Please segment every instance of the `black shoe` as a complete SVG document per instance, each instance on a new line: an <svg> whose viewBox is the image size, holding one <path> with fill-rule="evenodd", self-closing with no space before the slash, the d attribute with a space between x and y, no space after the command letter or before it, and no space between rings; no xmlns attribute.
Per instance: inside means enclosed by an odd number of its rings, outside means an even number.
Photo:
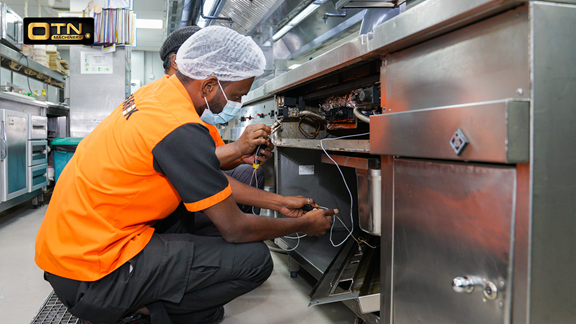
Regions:
<svg viewBox="0 0 576 324"><path fill-rule="evenodd" d="M197 323L200 324L217 324L222 322L224 317L224 307L222 306L215 310L215 312L203 320Z"/></svg>

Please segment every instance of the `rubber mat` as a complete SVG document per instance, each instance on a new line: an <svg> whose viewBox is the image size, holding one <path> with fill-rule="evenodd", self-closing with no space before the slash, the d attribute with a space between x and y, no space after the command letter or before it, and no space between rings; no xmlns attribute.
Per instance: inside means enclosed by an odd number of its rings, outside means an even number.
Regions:
<svg viewBox="0 0 576 324"><path fill-rule="evenodd" d="M80 320L69 313L64 305L60 301L52 291L45 301L43 305L36 316L30 324L80 324Z"/></svg>

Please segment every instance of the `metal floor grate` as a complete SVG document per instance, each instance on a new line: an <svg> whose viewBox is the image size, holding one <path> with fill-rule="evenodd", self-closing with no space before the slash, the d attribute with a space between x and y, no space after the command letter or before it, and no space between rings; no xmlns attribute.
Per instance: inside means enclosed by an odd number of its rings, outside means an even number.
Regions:
<svg viewBox="0 0 576 324"><path fill-rule="evenodd" d="M60 301L54 293L55 292L51 292L36 316L30 324L80 324L80 320L69 313L64 305Z"/></svg>

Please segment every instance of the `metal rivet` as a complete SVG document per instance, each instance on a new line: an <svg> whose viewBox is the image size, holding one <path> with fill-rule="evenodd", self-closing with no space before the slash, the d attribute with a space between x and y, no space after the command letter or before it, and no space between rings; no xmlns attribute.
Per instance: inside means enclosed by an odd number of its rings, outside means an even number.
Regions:
<svg viewBox="0 0 576 324"><path fill-rule="evenodd" d="M501 300L498 304L498 305L501 309L504 305L504 304Z"/></svg>
<svg viewBox="0 0 576 324"><path fill-rule="evenodd" d="M505 283L505 282L506 281L503 280L499 281L499 285L502 289L504 287Z"/></svg>
<svg viewBox="0 0 576 324"><path fill-rule="evenodd" d="M390 111L393 109L389 108L389 112Z"/></svg>
<svg viewBox="0 0 576 324"><path fill-rule="evenodd" d="M521 96L522 94L523 96L523 89L522 88L518 88L517 90L517 94Z"/></svg>

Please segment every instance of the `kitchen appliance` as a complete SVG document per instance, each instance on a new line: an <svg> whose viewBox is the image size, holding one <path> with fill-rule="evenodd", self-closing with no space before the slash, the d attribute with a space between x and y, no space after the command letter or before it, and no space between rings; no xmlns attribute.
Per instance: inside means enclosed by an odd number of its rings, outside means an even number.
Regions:
<svg viewBox="0 0 576 324"><path fill-rule="evenodd" d="M13 48L19 51L22 49L23 39L23 20L15 11L8 7L6 3L0 3L0 42Z"/></svg>
<svg viewBox="0 0 576 324"><path fill-rule="evenodd" d="M28 128L28 114L26 113L4 109L0 109L0 195L1 201L5 201L21 195L28 192L27 187L27 156Z"/></svg>

